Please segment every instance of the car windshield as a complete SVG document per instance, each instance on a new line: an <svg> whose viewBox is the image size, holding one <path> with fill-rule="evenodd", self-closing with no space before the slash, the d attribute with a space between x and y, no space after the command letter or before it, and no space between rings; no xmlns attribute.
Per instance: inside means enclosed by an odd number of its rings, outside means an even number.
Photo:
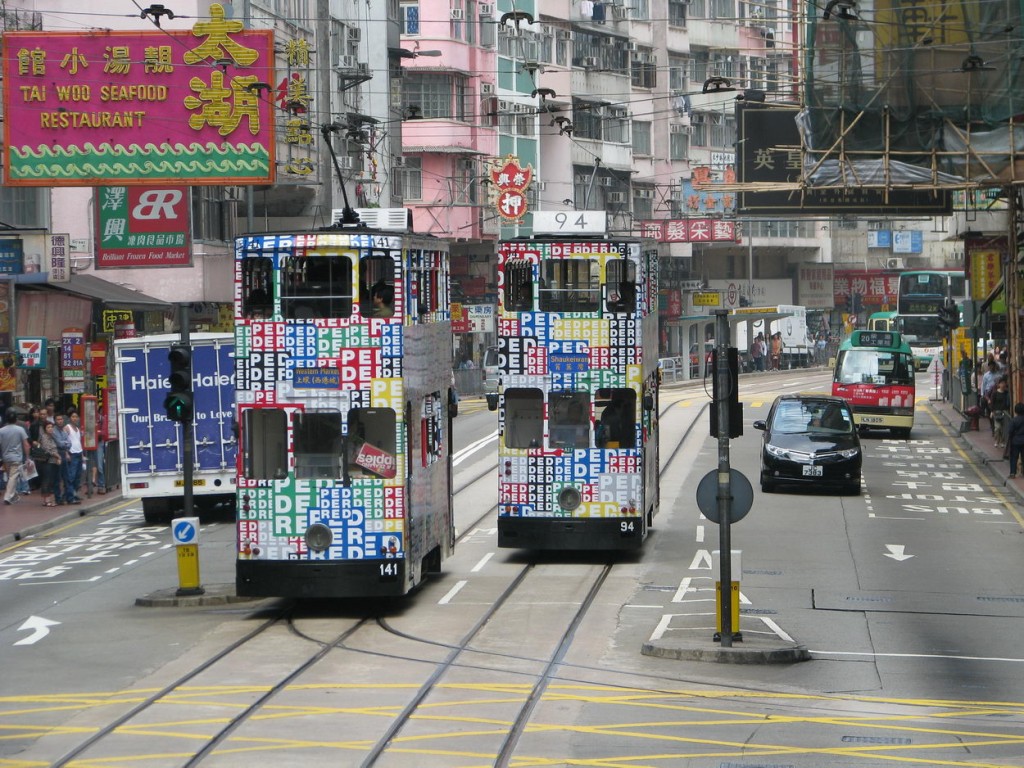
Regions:
<svg viewBox="0 0 1024 768"><path fill-rule="evenodd" d="M852 416L848 408L836 401L804 400L787 400L779 403L772 418L771 431L777 434L850 434L854 428Z"/></svg>

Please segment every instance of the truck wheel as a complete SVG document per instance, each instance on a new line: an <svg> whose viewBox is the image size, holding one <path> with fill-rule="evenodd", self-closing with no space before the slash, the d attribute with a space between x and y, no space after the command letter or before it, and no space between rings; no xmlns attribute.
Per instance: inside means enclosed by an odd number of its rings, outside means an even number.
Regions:
<svg viewBox="0 0 1024 768"><path fill-rule="evenodd" d="M142 499L143 515L147 524L155 525L168 524L172 518L172 511L167 499L149 498Z"/></svg>

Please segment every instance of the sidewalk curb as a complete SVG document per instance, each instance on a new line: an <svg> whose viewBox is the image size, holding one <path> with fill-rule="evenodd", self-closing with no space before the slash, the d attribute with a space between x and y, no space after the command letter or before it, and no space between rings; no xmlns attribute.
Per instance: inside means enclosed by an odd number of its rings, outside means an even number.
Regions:
<svg viewBox="0 0 1024 768"><path fill-rule="evenodd" d="M36 536L47 531L86 517L111 505L122 500L121 494L117 493L104 500L98 501L83 502L82 506L58 513L55 517L48 518L7 533L0 533L0 546L16 543Z"/></svg>

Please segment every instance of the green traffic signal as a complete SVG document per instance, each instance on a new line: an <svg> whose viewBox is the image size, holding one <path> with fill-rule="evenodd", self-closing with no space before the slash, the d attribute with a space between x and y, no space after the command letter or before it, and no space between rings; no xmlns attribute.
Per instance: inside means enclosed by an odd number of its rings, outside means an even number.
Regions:
<svg viewBox="0 0 1024 768"><path fill-rule="evenodd" d="M184 424L191 423L193 416L192 370L191 371L192 350L189 345L177 343L171 346L168 356L170 364L170 371L168 376L169 390L164 402L164 407L168 420Z"/></svg>

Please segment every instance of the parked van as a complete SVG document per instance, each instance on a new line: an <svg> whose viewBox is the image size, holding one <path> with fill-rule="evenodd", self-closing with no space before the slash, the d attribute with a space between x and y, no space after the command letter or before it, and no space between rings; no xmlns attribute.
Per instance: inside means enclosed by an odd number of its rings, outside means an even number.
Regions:
<svg viewBox="0 0 1024 768"><path fill-rule="evenodd" d="M483 389L489 411L494 411L498 409L499 363L499 350L496 345L485 349L482 363Z"/></svg>

